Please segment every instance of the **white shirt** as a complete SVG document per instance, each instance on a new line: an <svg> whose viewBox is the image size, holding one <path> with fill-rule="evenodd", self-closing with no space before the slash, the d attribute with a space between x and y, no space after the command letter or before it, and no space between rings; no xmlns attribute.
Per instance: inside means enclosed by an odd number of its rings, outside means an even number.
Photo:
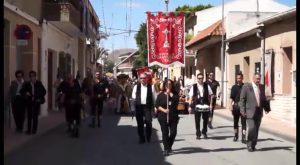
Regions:
<svg viewBox="0 0 300 165"><path fill-rule="evenodd" d="M144 105L146 104L147 92L147 84L145 87L142 83L141 85L141 104ZM132 91L132 99L136 100L134 99L136 99L136 95L137 85L135 85ZM152 98L154 101L155 94L155 90L153 84L152 86L152 97L154 98Z"/></svg>
<svg viewBox="0 0 300 165"><path fill-rule="evenodd" d="M260 96L260 90L257 85L253 82L252 81L252 86L254 90L255 93L258 93L258 97ZM258 101L257 103L259 104L259 100ZM258 98L258 100L259 99L261 98ZM256 95L255 94L255 96L256 96Z"/></svg>
<svg viewBox="0 0 300 165"><path fill-rule="evenodd" d="M201 98L202 96L203 98L204 88L203 90L203 85L201 85L198 83L197 82L197 86L199 90ZM192 98L194 93L194 88L193 90L194 86L194 84L190 89L189 93L189 97ZM209 96L213 94L213 93L210 86L208 85L207 84L208 90L208 92Z"/></svg>
<svg viewBox="0 0 300 165"><path fill-rule="evenodd" d="M17 90L16 95L20 95L20 91L23 83L24 81L22 78L21 82L17 81L18 86Z"/></svg>

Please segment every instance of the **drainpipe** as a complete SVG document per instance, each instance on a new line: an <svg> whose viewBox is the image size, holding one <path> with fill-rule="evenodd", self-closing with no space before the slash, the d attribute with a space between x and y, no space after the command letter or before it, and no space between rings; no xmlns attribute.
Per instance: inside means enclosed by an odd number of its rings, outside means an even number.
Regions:
<svg viewBox="0 0 300 165"><path fill-rule="evenodd" d="M262 57L261 62L261 82L264 86L265 84L265 54L264 56L265 48L265 40L263 32L261 28L261 26L258 30L257 28L256 36L261 39L261 59Z"/></svg>

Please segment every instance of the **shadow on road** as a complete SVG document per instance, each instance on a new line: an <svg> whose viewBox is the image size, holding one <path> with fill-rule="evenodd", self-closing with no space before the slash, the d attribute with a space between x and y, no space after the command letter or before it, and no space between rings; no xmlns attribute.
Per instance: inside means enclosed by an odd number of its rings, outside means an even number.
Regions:
<svg viewBox="0 0 300 165"><path fill-rule="evenodd" d="M273 141L284 142L281 140L271 138L267 138L265 139L260 139L256 140L259 142L266 141Z"/></svg>
<svg viewBox="0 0 300 165"><path fill-rule="evenodd" d="M185 147L183 148L178 149L174 150L173 149L173 154L187 154L198 153L215 152L220 152L233 151L242 150L246 149L246 147L238 148L226 148L212 149L208 149L197 147Z"/></svg>
<svg viewBox="0 0 300 165"><path fill-rule="evenodd" d="M207 139L218 140L224 140L228 138L232 138L234 136L210 136L212 137L208 137Z"/></svg>
<svg viewBox="0 0 300 165"><path fill-rule="evenodd" d="M255 151L265 151L280 150L285 150L292 151L293 147L291 146L284 146L280 147L267 147L258 149Z"/></svg>
<svg viewBox="0 0 300 165"><path fill-rule="evenodd" d="M214 127L214 129L227 128L233 128L233 126L216 126L218 127Z"/></svg>
<svg viewBox="0 0 300 165"><path fill-rule="evenodd" d="M22 164L39 165L100 165L98 164L108 165L170 165L162 154L162 149L160 145L161 139L158 139L157 131L161 131L159 130L153 129L152 140L150 143L138 144L138 138L136 126L136 120L128 116L121 117L110 113L104 112L104 116L101 128L88 128L89 119L83 121L80 130L80 137L77 139L68 137L65 131L65 125L64 125L41 136L26 144L14 152L7 155L4 159L4 165L11 165ZM178 139L179 141L184 139Z"/></svg>

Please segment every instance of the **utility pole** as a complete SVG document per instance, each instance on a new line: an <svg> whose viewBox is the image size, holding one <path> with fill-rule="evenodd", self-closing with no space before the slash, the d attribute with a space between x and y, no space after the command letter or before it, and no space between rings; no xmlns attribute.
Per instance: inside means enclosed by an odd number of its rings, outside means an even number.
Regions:
<svg viewBox="0 0 300 165"><path fill-rule="evenodd" d="M225 54L224 47L224 36L225 38L224 34L225 36L224 27L224 0L222 0L222 36L221 51L221 93L222 91L221 96L221 107L223 107L224 95L224 52Z"/></svg>

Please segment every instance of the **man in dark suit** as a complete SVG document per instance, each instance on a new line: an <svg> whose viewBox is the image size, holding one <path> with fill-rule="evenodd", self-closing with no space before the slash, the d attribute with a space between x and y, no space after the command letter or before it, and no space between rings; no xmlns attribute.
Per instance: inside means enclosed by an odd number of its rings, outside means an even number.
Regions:
<svg viewBox="0 0 300 165"><path fill-rule="evenodd" d="M132 97L135 101L136 115L137 127L139 138L139 143L141 144L145 143L145 137L144 130L146 130L146 137L147 142L151 142L152 130L152 110L154 103L154 87L150 84L148 82L147 75L143 72L140 76L140 82L136 85L134 87L132 93ZM145 129L144 125L146 124L146 129Z"/></svg>
<svg viewBox="0 0 300 165"><path fill-rule="evenodd" d="M30 71L29 74L30 81L24 83L23 87L20 92L21 92L22 95L25 96L27 107L28 127L26 134L36 134L38 126L38 116L40 112L40 105L44 103L45 102L45 98L44 97L46 94L46 90L43 85L41 81L37 80L35 71Z"/></svg>
<svg viewBox="0 0 300 165"><path fill-rule="evenodd" d="M248 130L247 144L247 148L249 152L253 152L255 149L256 143L257 143L259 127L260 127L261 121L263 114L263 110L264 108L266 115L270 110L271 112L269 101L266 99L264 87L261 83L260 85L261 76L259 73L255 73L253 77L253 82L244 84L241 91L239 104L240 110L242 116L246 117L247 124Z"/></svg>
<svg viewBox="0 0 300 165"><path fill-rule="evenodd" d="M24 83L24 78L23 80L24 74L25 73L21 70L17 70L15 73L16 79L11 82L10 91L10 99L12 107L12 112L14 117L16 128L16 132L21 133L22 133L24 123L25 115L25 102L24 98L21 94L20 91Z"/></svg>

